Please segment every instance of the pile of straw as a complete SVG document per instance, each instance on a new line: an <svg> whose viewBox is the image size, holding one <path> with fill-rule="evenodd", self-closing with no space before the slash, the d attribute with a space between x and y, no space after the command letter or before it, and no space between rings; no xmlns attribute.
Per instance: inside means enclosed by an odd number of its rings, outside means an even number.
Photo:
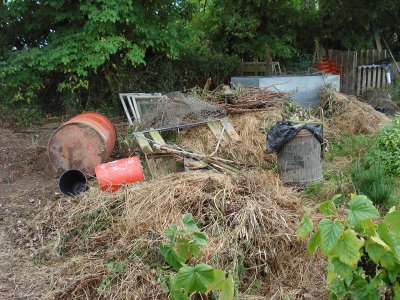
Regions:
<svg viewBox="0 0 400 300"><path fill-rule="evenodd" d="M279 121L282 121L283 109L274 109L269 111L263 111L234 115L230 116L229 121L238 133L241 138L240 142L229 141L226 145L220 146L218 151L217 156L257 166L263 166L275 158L268 156L267 158L265 153L266 143L266 132ZM207 154L213 153L216 147L217 140L210 130L207 126L187 130L184 134L178 135L177 142L182 148L196 153Z"/></svg>
<svg viewBox="0 0 400 300"><path fill-rule="evenodd" d="M282 186L273 172L254 173L244 173L236 177L210 172L194 172L190 173L173 174L159 179L130 186L126 189L113 194L102 193L95 187L83 195L78 203L71 207L59 229L62 237L56 248L62 248L71 263L61 271L58 277L56 296L60 299L74 298L139 299L165 299L165 294L156 278L165 263L160 254L159 247L166 229L173 223L180 224L183 214L191 212L209 238L208 244L203 249L202 262L221 268L233 274L241 298L253 295L262 295L267 299L282 299L288 296L292 299L298 297L321 298L324 290L324 279L323 260L320 256L308 257L305 243L297 241L295 236L303 211L301 202L293 191ZM105 266L109 260L121 262L124 266L124 270L114 278L110 287L101 292L97 288L106 276L112 276ZM86 241L78 235L71 237L71 232L78 232L83 220L87 220L87 216L93 216L85 227ZM109 225L96 231L92 229L105 222Z"/></svg>
<svg viewBox="0 0 400 300"><path fill-rule="evenodd" d="M370 134L375 132L384 124L390 123L390 119L385 115L377 111L370 105L360 101L356 97L342 94L330 88L323 88L320 93L321 101L321 107L325 110L326 120L326 131L329 136L334 137L341 133L346 133L351 136L359 134Z"/></svg>

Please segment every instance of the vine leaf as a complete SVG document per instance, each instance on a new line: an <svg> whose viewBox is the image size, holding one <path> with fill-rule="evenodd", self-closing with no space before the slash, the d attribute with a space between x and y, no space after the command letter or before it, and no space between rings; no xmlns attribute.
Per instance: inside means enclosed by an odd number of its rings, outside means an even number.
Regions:
<svg viewBox="0 0 400 300"><path fill-rule="evenodd" d="M380 223L378 226L377 231L379 235L380 238L389 246L392 251L396 252L396 246L390 233L388 228L387 224L383 223Z"/></svg>
<svg viewBox="0 0 400 300"><path fill-rule="evenodd" d="M396 232L400 232L400 210L398 211L394 211L390 213L385 216L384 221L388 226L391 231Z"/></svg>
<svg viewBox="0 0 400 300"><path fill-rule="evenodd" d="M371 239L367 239L367 240L365 248L369 256L372 260L374 263L378 264L381 258L385 252L385 250L382 246L378 244L373 242Z"/></svg>
<svg viewBox="0 0 400 300"><path fill-rule="evenodd" d="M344 228L343 224L339 222L333 222L329 220L325 219L324 219L319 222L318 228L320 233L320 240L321 238L320 246L322 251L324 255L328 255L336 245L337 244L339 239L343 232Z"/></svg>
<svg viewBox="0 0 400 300"><path fill-rule="evenodd" d="M234 281L232 275L229 275L227 278L224 271L219 269L214 269L214 271L215 280L209 284L209 291L214 290L219 290L220 292L218 300L230 300L234 299Z"/></svg>
<svg viewBox="0 0 400 300"><path fill-rule="evenodd" d="M185 214L183 218L183 225L184 225L186 229L193 231L199 231L199 229L191 213L187 213L189 214Z"/></svg>
<svg viewBox="0 0 400 300"><path fill-rule="evenodd" d="M332 252L332 256L338 257L342 262L351 266L355 266L360 258L360 249L364 242L358 239L356 233L352 230L346 230L341 237L337 243L333 251Z"/></svg>
<svg viewBox="0 0 400 300"><path fill-rule="evenodd" d="M190 300L191 298L186 295L186 294L181 291L177 290L172 290L171 293L172 300Z"/></svg>
<svg viewBox="0 0 400 300"><path fill-rule="evenodd" d="M328 216L334 215L337 211L337 209L333 201L332 200L328 200L319 205L318 209L325 215Z"/></svg>
<svg viewBox="0 0 400 300"><path fill-rule="evenodd" d="M343 279L344 279L349 275L350 275L354 268L353 268L347 264L344 263L339 260L339 258L335 257L333 258L332 258L331 262L334 267L334 271Z"/></svg>
<svg viewBox="0 0 400 300"><path fill-rule="evenodd" d="M300 240L304 240L311 232L313 228L313 223L309 213L307 212L303 216L298 229L297 232L297 239Z"/></svg>
<svg viewBox="0 0 400 300"><path fill-rule="evenodd" d="M185 266L179 269L179 270L174 283L174 289L182 288L187 292L202 292L202 293L206 292L210 283L214 281L215 277L212 267L206 264L199 264L194 267L189 266Z"/></svg>
<svg viewBox="0 0 400 300"><path fill-rule="evenodd" d="M320 231L318 230L310 239L308 246L308 254L311 255L314 253L320 243L321 240L320 235Z"/></svg>
<svg viewBox="0 0 400 300"><path fill-rule="evenodd" d="M195 243L198 245L202 246L206 244L207 242L207 237L205 233L201 232L194 232L192 236Z"/></svg>
<svg viewBox="0 0 400 300"><path fill-rule="evenodd" d="M176 243L177 253L180 258L182 258L182 262L186 262L192 255L197 256L200 254L200 247L197 245L192 243L191 244L189 239L184 238L180 238L176 240Z"/></svg>
<svg viewBox="0 0 400 300"><path fill-rule="evenodd" d="M362 195L358 195L349 202L348 222L352 225L355 226L359 225L361 221L369 219L377 218L381 217L378 211L374 206L371 200L369 200L366 196Z"/></svg>
<svg viewBox="0 0 400 300"><path fill-rule="evenodd" d="M160 247L160 251L162 255L168 264L177 270L182 267L185 260L185 259L180 256L179 255L174 248L161 244Z"/></svg>

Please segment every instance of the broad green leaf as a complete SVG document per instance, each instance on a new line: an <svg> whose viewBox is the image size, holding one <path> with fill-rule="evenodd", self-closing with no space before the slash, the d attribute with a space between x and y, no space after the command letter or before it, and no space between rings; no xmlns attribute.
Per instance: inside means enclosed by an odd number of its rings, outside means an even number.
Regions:
<svg viewBox="0 0 400 300"><path fill-rule="evenodd" d="M225 284L221 290L218 300L233 300L234 298L234 290L235 286L233 278L233 276L229 274L225 281Z"/></svg>
<svg viewBox="0 0 400 300"><path fill-rule="evenodd" d="M329 220L325 219L324 219L319 222L318 228L320 233L320 247L324 255L328 255L336 245L339 239L343 232L344 228L343 224L339 222L333 222Z"/></svg>
<svg viewBox="0 0 400 300"><path fill-rule="evenodd" d="M187 213L189 214L185 214L183 220L183 225L189 230L194 231L198 231L199 229L191 213Z"/></svg>
<svg viewBox="0 0 400 300"><path fill-rule="evenodd" d="M227 278L224 271L219 269L215 269L214 271L214 275L215 277L214 281L210 283L209 287L209 291L216 290L220 291L218 300L232 300L234 297L234 281L232 275L229 275Z"/></svg>
<svg viewBox="0 0 400 300"><path fill-rule="evenodd" d="M393 286L394 296L393 300L400 300L400 283L397 283Z"/></svg>
<svg viewBox="0 0 400 300"><path fill-rule="evenodd" d="M390 252L385 252L381 258L380 262L382 267L390 271L395 271L396 269L396 265L397 261L393 254Z"/></svg>
<svg viewBox="0 0 400 300"><path fill-rule="evenodd" d="M389 231L388 227L385 223L381 223L378 225L377 232L378 233L380 238L389 246L392 251L396 252L396 247L395 242L394 242L390 232Z"/></svg>
<svg viewBox="0 0 400 300"><path fill-rule="evenodd" d="M391 283L395 283L397 280L398 274L399 276L400 266L396 266L398 267L393 271L389 271L387 272L389 279Z"/></svg>
<svg viewBox="0 0 400 300"><path fill-rule="evenodd" d="M375 231L375 226L371 219L367 219L360 222L361 223L361 227L364 229L365 234L370 236L374 236L376 232Z"/></svg>
<svg viewBox="0 0 400 300"><path fill-rule="evenodd" d="M223 287L225 283L224 282L226 278L225 277L225 271L224 271L220 269L215 269L213 270L214 274L214 281L211 282L208 287L209 291L214 290L221 290Z"/></svg>
<svg viewBox="0 0 400 300"><path fill-rule="evenodd" d="M304 240L311 232L313 228L313 223L309 213L308 212L303 215L303 216L298 229L297 232L297 239L300 240Z"/></svg>
<svg viewBox="0 0 400 300"><path fill-rule="evenodd" d="M348 221L352 226L357 226L359 225L361 221L369 219L378 218L380 217L378 210L375 208L371 200L369 200L366 196L362 195L358 195L353 199L349 202Z"/></svg>
<svg viewBox="0 0 400 300"><path fill-rule="evenodd" d="M344 279L349 275L350 275L355 268L354 267L350 267L348 264L342 263L337 257L333 257L335 258L332 258L331 262L334 267L334 271L343 279Z"/></svg>
<svg viewBox="0 0 400 300"><path fill-rule="evenodd" d="M380 245L386 250L390 250L390 248L383 240L378 237L374 236L371 236L370 238L372 242L373 242Z"/></svg>
<svg viewBox="0 0 400 300"><path fill-rule="evenodd" d="M400 211L393 211L385 216L384 221L387 225L389 230L392 231L396 232L400 232Z"/></svg>
<svg viewBox="0 0 400 300"><path fill-rule="evenodd" d="M207 242L207 237L205 233L201 232L194 232L192 236L195 243L196 244L202 246L206 244Z"/></svg>
<svg viewBox="0 0 400 300"><path fill-rule="evenodd" d="M339 258L342 262L351 266L355 266L360 258L360 249L364 243L358 239L356 233L352 230L346 230L341 237L337 243L331 254L331 255Z"/></svg>
<svg viewBox="0 0 400 300"><path fill-rule="evenodd" d="M381 245L377 244L370 239L368 238L366 242L365 248L369 256L374 263L378 264L379 262L379 261L385 252L385 250Z"/></svg>
<svg viewBox="0 0 400 300"><path fill-rule="evenodd" d="M309 255L312 255L315 251L320 243L320 233L318 229L310 239L308 246L308 251Z"/></svg>
<svg viewBox="0 0 400 300"><path fill-rule="evenodd" d="M160 251L162 255L168 264L177 270L183 266L186 260L178 255L174 248L161 244L160 247Z"/></svg>
<svg viewBox="0 0 400 300"><path fill-rule="evenodd" d="M211 266L204 264L199 264L194 267L186 266L180 268L176 277L174 285L174 289L183 288L187 292L202 292L202 293L206 292L210 283L215 279L213 270Z"/></svg>
<svg viewBox="0 0 400 300"><path fill-rule="evenodd" d="M330 296L329 299L340 299L346 293L346 289L345 288L344 283L341 279L337 278L335 278L330 282L329 287Z"/></svg>
<svg viewBox="0 0 400 300"><path fill-rule="evenodd" d="M182 262L186 262L192 255L194 256L198 256L200 252L200 247L195 244L189 242L191 241L185 238L180 238L176 240L176 243L177 253L180 258L182 258Z"/></svg>
<svg viewBox="0 0 400 300"><path fill-rule="evenodd" d="M175 236L175 232L177 231L177 225L175 224L171 224L167 230L165 231L164 236L168 237Z"/></svg>
<svg viewBox="0 0 400 300"><path fill-rule="evenodd" d="M183 292L178 290L177 290L172 290L171 292L171 296L172 300L189 300L192 299Z"/></svg>
<svg viewBox="0 0 400 300"><path fill-rule="evenodd" d="M333 201L334 200L328 200L319 205L318 209L324 214L328 216L334 215L337 211L337 209Z"/></svg>

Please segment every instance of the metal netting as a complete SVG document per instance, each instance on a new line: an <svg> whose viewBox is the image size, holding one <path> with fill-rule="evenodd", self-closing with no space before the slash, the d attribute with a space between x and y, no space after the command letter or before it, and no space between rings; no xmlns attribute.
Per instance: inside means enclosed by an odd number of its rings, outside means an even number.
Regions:
<svg viewBox="0 0 400 300"><path fill-rule="evenodd" d="M153 108L143 113L141 122L139 126L141 130L146 130L152 128L158 129L160 128L181 126L203 121L207 121L226 115L226 110L220 106L211 104L197 97L190 95L185 95L179 92L172 92L165 95L166 97L161 98L154 104Z"/></svg>

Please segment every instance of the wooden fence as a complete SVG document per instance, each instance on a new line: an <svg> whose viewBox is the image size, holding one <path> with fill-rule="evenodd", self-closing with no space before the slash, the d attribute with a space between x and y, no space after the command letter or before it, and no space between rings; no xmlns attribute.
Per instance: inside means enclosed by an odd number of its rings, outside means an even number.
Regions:
<svg viewBox="0 0 400 300"><path fill-rule="evenodd" d="M386 73L391 71L380 65L363 65L358 67L357 78L357 95L360 95L365 92L369 90L374 88L383 89L387 87L388 83L388 79Z"/></svg>
<svg viewBox="0 0 400 300"><path fill-rule="evenodd" d="M383 59L390 59L388 51L384 50L380 51L376 50L345 51L334 50L328 50L328 58L336 61L337 64L341 71L341 92L349 94L356 94L357 92L358 75L368 74L362 71L359 74L358 67L362 65L371 65L376 62ZM361 79L360 83L364 82Z"/></svg>

